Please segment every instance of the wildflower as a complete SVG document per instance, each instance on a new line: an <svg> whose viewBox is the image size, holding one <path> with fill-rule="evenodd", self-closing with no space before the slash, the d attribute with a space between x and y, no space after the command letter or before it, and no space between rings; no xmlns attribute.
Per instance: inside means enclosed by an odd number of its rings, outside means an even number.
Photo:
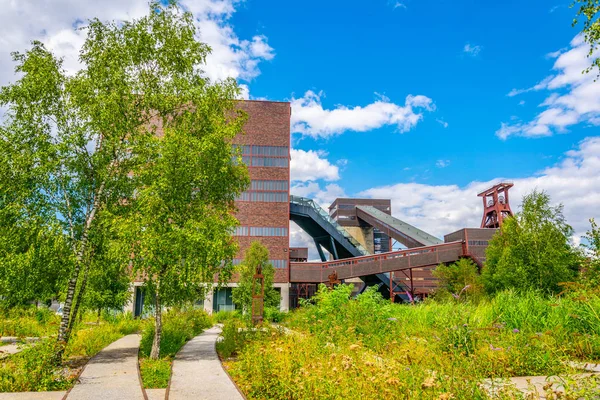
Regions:
<svg viewBox="0 0 600 400"><path fill-rule="evenodd" d="M514 330L513 328L513 333L519 333L520 332L519 329L515 328Z"/></svg>
<svg viewBox="0 0 600 400"><path fill-rule="evenodd" d="M501 351L504 350L500 347L497 348L495 347L491 344L490 345L490 349L493 351Z"/></svg>
<svg viewBox="0 0 600 400"><path fill-rule="evenodd" d="M426 378L422 385L421 385L423 389L425 389L430 388L435 386L435 377L433 376Z"/></svg>
<svg viewBox="0 0 600 400"><path fill-rule="evenodd" d="M386 383L390 385L398 385L400 382L401 381L397 378L391 378L387 380Z"/></svg>
<svg viewBox="0 0 600 400"><path fill-rule="evenodd" d="M358 344L353 344L349 346L349 349L352 350L356 350L360 348L360 345Z"/></svg>
<svg viewBox="0 0 600 400"><path fill-rule="evenodd" d="M439 395L436 400L448 400L453 399L455 398L453 394L451 393L443 393Z"/></svg>

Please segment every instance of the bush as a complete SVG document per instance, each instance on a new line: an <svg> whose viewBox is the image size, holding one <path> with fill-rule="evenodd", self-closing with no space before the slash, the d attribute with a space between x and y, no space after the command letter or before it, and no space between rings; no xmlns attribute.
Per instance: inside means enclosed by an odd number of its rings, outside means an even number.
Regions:
<svg viewBox="0 0 600 400"><path fill-rule="evenodd" d="M60 320L60 317L51 310L46 308L39 308L34 305L27 307L17 307L0 311L0 336L35 337L41 337L56 334Z"/></svg>
<svg viewBox="0 0 600 400"><path fill-rule="evenodd" d="M567 362L572 360L593 361L600 359L600 297L593 293L571 293L558 297L548 297L545 293L505 291L493 298L483 299L478 303L429 301L416 305L391 304L372 288L353 299L349 298L349 288L342 285L332 290L320 288L313 304L298 309L286 316L285 325L291 329L284 334L272 329L264 331L244 329L240 321L230 321L225 324L222 341L216 346L223 358L237 356L227 362L230 374L249 398L298 398L298 392L308 399L335 398L368 398L377 392L379 397L394 398L468 399L489 397L479 384L486 378L535 375L563 375L574 372Z"/></svg>
<svg viewBox="0 0 600 400"><path fill-rule="evenodd" d="M286 313L279 310L279 307L265 307L264 312L264 320L268 322L273 322L278 323L283 321L285 317Z"/></svg>
<svg viewBox="0 0 600 400"><path fill-rule="evenodd" d="M163 322L160 349L160 358L173 357L185 343L213 324L210 318L203 310L193 310L182 312L175 310L171 310L163 314ZM140 348L140 354L144 357L149 357L151 350L154 337L154 323L152 319L143 332Z"/></svg>
<svg viewBox="0 0 600 400"><path fill-rule="evenodd" d="M172 361L169 358L154 360L146 358L140 360L140 371L144 388L150 389L155 388L167 388L170 377Z"/></svg>

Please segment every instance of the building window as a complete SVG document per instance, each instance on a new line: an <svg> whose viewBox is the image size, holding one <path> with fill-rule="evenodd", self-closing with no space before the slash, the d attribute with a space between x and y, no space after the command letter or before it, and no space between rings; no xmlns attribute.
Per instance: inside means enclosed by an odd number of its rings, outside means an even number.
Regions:
<svg viewBox="0 0 600 400"><path fill-rule="evenodd" d="M238 201L265 202L288 202L289 200L288 190L289 184L287 180L253 180L251 184L250 190L241 193L236 199Z"/></svg>
<svg viewBox="0 0 600 400"><path fill-rule="evenodd" d="M287 191L290 183L286 180L252 180L251 185L251 190L277 191Z"/></svg>
<svg viewBox="0 0 600 400"><path fill-rule="evenodd" d="M238 145L234 144L233 149L240 149L242 154L242 162L248 166L257 167L289 167L289 146L269 146L247 145Z"/></svg>
<svg viewBox="0 0 600 400"><path fill-rule="evenodd" d="M260 236L279 237L283 237L288 236L288 227L256 227L238 226L235 230L233 236Z"/></svg>
<svg viewBox="0 0 600 400"><path fill-rule="evenodd" d="M239 226L235 228L233 236L248 236L248 227L246 226Z"/></svg>
<svg viewBox="0 0 600 400"><path fill-rule="evenodd" d="M269 192L258 191L254 192L244 192L235 199L239 201L264 202L282 202L286 203L289 201L288 192Z"/></svg>
<svg viewBox="0 0 600 400"><path fill-rule="evenodd" d="M287 260L274 260L270 259L269 262L276 269L283 269L287 268ZM233 265L239 265L243 263L243 259L233 259L232 261Z"/></svg>
<svg viewBox="0 0 600 400"><path fill-rule="evenodd" d="M232 288L228 287L218 289L213 292L213 311L219 312L220 311L231 311L235 310L235 306L232 300Z"/></svg>
<svg viewBox="0 0 600 400"><path fill-rule="evenodd" d="M272 227L250 227L250 236L276 236L280 237L284 236L288 236L288 228Z"/></svg>

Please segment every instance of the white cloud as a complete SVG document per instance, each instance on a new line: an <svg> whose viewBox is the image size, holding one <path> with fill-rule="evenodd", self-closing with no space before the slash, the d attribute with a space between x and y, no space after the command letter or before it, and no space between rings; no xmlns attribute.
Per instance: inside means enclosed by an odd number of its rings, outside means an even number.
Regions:
<svg viewBox="0 0 600 400"><path fill-rule="evenodd" d="M525 103L525 100L520 100L518 104L521 106L525 105L526 101Z"/></svg>
<svg viewBox="0 0 600 400"><path fill-rule="evenodd" d="M43 2L32 0L4 1L0 15L0 52L5 55L0 58L0 86L14 80L14 65L7 55L13 51L24 51L32 40L40 40L57 55L64 58L64 66L68 71L73 72L79 69L78 53L87 31L75 29L85 25L87 20L96 17L102 20L111 20L122 21L140 17L148 13L148 0L108 0L100 2L69 0L58 0L50 2ZM199 29L199 38L211 46L213 52L207 58L206 73L209 78L218 80L230 77L248 81L259 74L258 64L264 60L271 60L274 56L273 49L268 45L266 36L256 35L250 40L241 40L235 33L229 21L232 14L235 10L236 0L181 0L182 7L191 11L196 17L196 25ZM244 95L248 96L246 85Z"/></svg>
<svg viewBox="0 0 600 400"><path fill-rule="evenodd" d="M294 195L311 198L325 210L327 211L330 204L337 198L347 197L344 189L337 184L328 184L323 188L317 182L307 182L305 183L298 183L293 185L290 189L291 194Z"/></svg>
<svg viewBox="0 0 600 400"><path fill-rule="evenodd" d="M291 159L290 163L291 175L291 181L312 181L322 179L329 181L339 180L339 166L333 165L326 159L327 153L320 151L291 149Z"/></svg>
<svg viewBox="0 0 600 400"><path fill-rule="evenodd" d="M482 50L482 46L477 45L473 45L469 43L467 43L463 48L463 52L469 55L474 57L478 55L481 51Z"/></svg>
<svg viewBox="0 0 600 400"><path fill-rule="evenodd" d="M312 91L307 91L302 98L291 100L292 111L291 122L293 132L314 137L329 137L347 131L355 131L362 132L378 128L387 125L396 125L400 132L406 132L415 126L423 117L422 110L433 111L435 106L430 98L422 95L407 95L404 106L393 103L381 95L378 100L364 107L358 106L350 107L339 105L332 109L324 109L321 102L322 92L316 93Z"/></svg>
<svg viewBox="0 0 600 400"><path fill-rule="evenodd" d="M394 9L399 8L407 9L406 5L400 2L395 2L394 6L393 7Z"/></svg>
<svg viewBox="0 0 600 400"><path fill-rule="evenodd" d="M444 168L450 165L450 160L443 160L441 159L436 161L436 166L439 168Z"/></svg>
<svg viewBox="0 0 600 400"><path fill-rule="evenodd" d="M548 90L549 94L539 106L545 108L535 116L531 121L525 122L502 123L496 135L502 139L506 139L510 136L522 136L531 137L548 136L558 133L566 132L570 126L584 122L597 126L600 121L600 81L594 81L596 77L595 70L587 74L581 73L591 65L592 58L588 58L589 47L580 35L572 40L568 49L553 54L556 58L553 68L555 74L549 76L531 88L525 89L514 89L507 95L512 96L532 91Z"/></svg>
<svg viewBox="0 0 600 400"><path fill-rule="evenodd" d="M427 185L415 183L403 183L368 189L358 195L373 198L388 198L392 200L393 215L439 237L464 227L477 227L481 224L482 212L481 198L477 197L477 193L504 179L500 177L486 182L472 182L465 187L454 185ZM567 152L561 162L531 177L510 180L516 185L510 192L513 212L517 211L523 195L535 189L544 190L550 195L553 203L563 203L565 216L574 229L577 239L589 229L588 218L600 218L600 142L600 137L591 137L580 142L577 149Z"/></svg>
<svg viewBox="0 0 600 400"><path fill-rule="evenodd" d="M441 119L437 119L435 120L445 128L446 128L450 125L447 122Z"/></svg>

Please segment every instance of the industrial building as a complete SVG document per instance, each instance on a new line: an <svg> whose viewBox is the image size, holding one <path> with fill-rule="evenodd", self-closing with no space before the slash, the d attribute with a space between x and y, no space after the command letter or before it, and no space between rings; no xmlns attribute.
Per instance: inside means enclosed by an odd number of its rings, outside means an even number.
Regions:
<svg viewBox="0 0 600 400"><path fill-rule="evenodd" d="M268 248L271 262L275 269L274 285L281 295L280 308L286 310L297 305L300 298L308 298L314 294L318 284L339 281L354 282L358 291L375 284L383 295L397 301L408 300L426 296L435 290L436 283L431 271L441 263L451 263L462 257L469 257L479 265L483 263L488 242L506 217L512 215L508 201L508 191L513 184L501 183L480 194L484 203L484 217L480 228L465 228L445 236L443 240L392 216L392 205L390 199L335 199L327 212L311 199L290 195L290 102L240 101L238 106L249 115L243 133L235 137L234 144L240 148L251 179L250 187L236 199L238 226L234 234L240 248L233 264L242 262L245 252L254 240L258 240ZM199 303L208 312L235 309L230 293L237 284L235 275L227 286L215 290ZM294 222L312 238L321 258L321 262L308 262L308 248L290 248L289 237L290 220ZM133 309L142 311L143 293L136 289Z"/></svg>

